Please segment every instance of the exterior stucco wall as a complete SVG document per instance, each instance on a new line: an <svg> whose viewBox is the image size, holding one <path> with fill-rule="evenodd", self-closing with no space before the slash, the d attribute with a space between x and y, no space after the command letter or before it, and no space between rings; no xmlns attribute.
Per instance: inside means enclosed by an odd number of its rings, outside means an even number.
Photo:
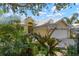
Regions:
<svg viewBox="0 0 79 59"><path fill-rule="evenodd" d="M58 29L59 28L67 28L67 25L63 22L61 21L56 23Z"/></svg>
<svg viewBox="0 0 79 59"><path fill-rule="evenodd" d="M47 35L47 31L48 32L46 27L42 27L40 28L36 28L34 29L34 33L35 33L39 34L43 36Z"/></svg>
<svg viewBox="0 0 79 59"><path fill-rule="evenodd" d="M59 39L69 38L68 37L68 30L55 30L53 34L52 33L52 37Z"/></svg>
<svg viewBox="0 0 79 59"><path fill-rule="evenodd" d="M65 22L59 21L61 22L57 22L56 25L57 29L52 33L52 37L59 39L66 39L70 37L70 34L68 33L70 33L68 29L66 24L63 23Z"/></svg>

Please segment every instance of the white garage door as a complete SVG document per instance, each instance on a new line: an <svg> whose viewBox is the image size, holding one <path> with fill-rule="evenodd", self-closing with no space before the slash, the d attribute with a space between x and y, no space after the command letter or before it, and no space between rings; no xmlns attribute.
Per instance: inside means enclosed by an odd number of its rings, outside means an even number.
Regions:
<svg viewBox="0 0 79 59"><path fill-rule="evenodd" d="M55 30L52 36L56 38L61 39L68 38L68 35L67 30Z"/></svg>

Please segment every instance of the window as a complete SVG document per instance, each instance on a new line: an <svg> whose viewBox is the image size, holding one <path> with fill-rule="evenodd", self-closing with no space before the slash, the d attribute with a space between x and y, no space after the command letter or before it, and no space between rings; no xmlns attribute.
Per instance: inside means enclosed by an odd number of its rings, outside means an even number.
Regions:
<svg viewBox="0 0 79 59"><path fill-rule="evenodd" d="M32 33L33 31L33 24L34 23L30 22L28 24L28 33Z"/></svg>
<svg viewBox="0 0 79 59"><path fill-rule="evenodd" d="M33 26L28 26L28 33L32 33L33 31Z"/></svg>

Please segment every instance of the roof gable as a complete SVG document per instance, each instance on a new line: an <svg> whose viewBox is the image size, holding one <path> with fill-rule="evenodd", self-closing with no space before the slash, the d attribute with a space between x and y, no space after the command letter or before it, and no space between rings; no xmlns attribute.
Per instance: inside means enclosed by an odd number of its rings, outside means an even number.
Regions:
<svg viewBox="0 0 79 59"><path fill-rule="evenodd" d="M54 24L66 27L68 26L64 20L60 20L58 21Z"/></svg>

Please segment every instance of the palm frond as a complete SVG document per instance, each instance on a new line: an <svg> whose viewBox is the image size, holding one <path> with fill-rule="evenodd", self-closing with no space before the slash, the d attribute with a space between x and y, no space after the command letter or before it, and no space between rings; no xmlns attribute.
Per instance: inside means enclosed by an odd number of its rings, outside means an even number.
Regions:
<svg viewBox="0 0 79 59"><path fill-rule="evenodd" d="M56 26L53 30L49 31L48 36L49 37L51 37L52 33L56 30Z"/></svg>
<svg viewBox="0 0 79 59"><path fill-rule="evenodd" d="M66 49L64 48L59 47L55 47L55 49L54 47L52 51L60 52L61 53L65 54Z"/></svg>
<svg viewBox="0 0 79 59"><path fill-rule="evenodd" d="M39 34L34 33L33 35L39 42L39 43L45 47L46 47L44 37L43 37Z"/></svg>
<svg viewBox="0 0 79 59"><path fill-rule="evenodd" d="M56 41L52 46L52 47L56 47L59 43L61 43L62 39L61 42L60 40L56 40Z"/></svg>

